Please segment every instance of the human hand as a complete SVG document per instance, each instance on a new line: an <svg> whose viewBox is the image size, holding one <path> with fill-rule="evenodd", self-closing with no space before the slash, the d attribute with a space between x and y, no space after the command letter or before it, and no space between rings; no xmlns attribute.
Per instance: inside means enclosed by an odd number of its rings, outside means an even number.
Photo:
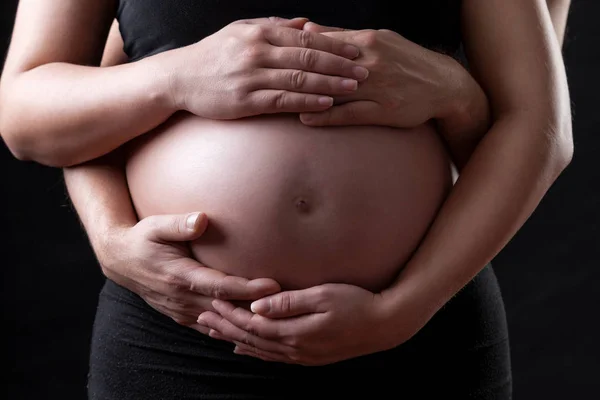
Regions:
<svg viewBox="0 0 600 400"><path fill-rule="evenodd" d="M215 33L194 44L172 51L164 61L169 72L174 110L185 110L202 117L213 119L234 119L261 114L288 112L319 111L327 109L334 102L330 96L351 93L356 89L358 80L366 79L368 71L350 59L358 56L358 49L337 39L301 30L307 19L258 18L233 22Z"/></svg>
<svg viewBox="0 0 600 400"><path fill-rule="evenodd" d="M211 302L215 299L238 300L255 300L280 291L278 283L270 279L256 279L250 281L240 277L230 276L218 271L204 266L192 258L187 242L199 238L207 227L208 220L205 214L195 213L187 215L163 215L144 218L133 227L113 229L101 246L96 246L96 252L104 273L108 278L136 293L152 307L177 322L206 334L209 330L196 324L197 316L206 310L212 310Z"/></svg>
<svg viewBox="0 0 600 400"><path fill-rule="evenodd" d="M208 311L199 316L198 323L211 329L209 335L214 338L230 341L236 344L235 352L265 360L306 365L323 365L392 348L406 341L421 327L417 324L413 324L408 316L405 320L397 313L389 313L384 296L372 293L359 287L345 284L326 284L302 290L281 292L256 301L251 306L254 313L225 301L216 300L212 303L216 312Z"/></svg>
<svg viewBox="0 0 600 400"><path fill-rule="evenodd" d="M390 30L351 30L322 26L312 22L304 24L304 30L344 41L359 47L361 54L354 61L369 69L369 77L360 83L358 89L353 93L336 97L334 106L322 112L307 112L300 115L301 121L307 125L317 126L332 125L382 125L403 128L411 128L422 124L433 118L442 118L464 104L471 98L479 99L480 87L459 63L450 57L425 48Z"/></svg>

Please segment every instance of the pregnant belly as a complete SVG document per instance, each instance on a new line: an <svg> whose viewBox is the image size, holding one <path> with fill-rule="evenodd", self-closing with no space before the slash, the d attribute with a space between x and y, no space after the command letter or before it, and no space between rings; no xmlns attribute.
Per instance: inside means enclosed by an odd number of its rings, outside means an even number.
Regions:
<svg viewBox="0 0 600 400"><path fill-rule="evenodd" d="M409 129L365 126L316 128L303 126L293 115L261 116L232 121L215 121L179 113L162 126L134 142L127 164L127 178L134 205L140 219L150 215L204 211L210 219L205 235L191 244L193 254L203 264L230 274L250 278L268 277L276 279L285 289L303 288L327 282L347 283L378 291L390 283L417 247L452 185L450 162L444 147L431 124Z"/></svg>

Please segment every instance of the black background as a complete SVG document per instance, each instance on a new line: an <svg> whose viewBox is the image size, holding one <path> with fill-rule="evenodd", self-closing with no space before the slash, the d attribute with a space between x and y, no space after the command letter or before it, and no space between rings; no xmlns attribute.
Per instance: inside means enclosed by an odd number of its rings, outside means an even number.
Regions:
<svg viewBox="0 0 600 400"><path fill-rule="evenodd" d="M600 210L600 112L597 97L600 93L600 2L596 0L573 0L569 18L564 53L570 87L574 122L575 156L572 163L551 189L529 221L494 261L506 302L511 338L515 399L579 399L600 398L600 326L598 322L600 299ZM0 146L0 166L2 194L0 198L0 262L2 274L2 313L4 338L1 342L9 372L4 374L0 397L6 399L84 399L88 346L97 297L103 279L86 239L67 198L60 170L14 160L2 142ZM17 0L2 0L0 8L0 55L4 55L8 46Z"/></svg>

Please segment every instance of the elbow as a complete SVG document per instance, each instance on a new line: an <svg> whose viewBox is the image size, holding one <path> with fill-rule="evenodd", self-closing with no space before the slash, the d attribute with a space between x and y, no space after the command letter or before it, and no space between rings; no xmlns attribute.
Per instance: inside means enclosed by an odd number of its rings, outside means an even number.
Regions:
<svg viewBox="0 0 600 400"><path fill-rule="evenodd" d="M552 139L551 156L555 168L556 178L568 167L572 160L574 155L574 143L572 131L572 125L570 113L567 113L564 122L555 124L554 128L550 129Z"/></svg>
<svg viewBox="0 0 600 400"><path fill-rule="evenodd" d="M1 113L0 116L0 134L5 144L13 156L20 161L32 161L30 150L31 147L29 139L12 124L7 123L5 113Z"/></svg>
<svg viewBox="0 0 600 400"><path fill-rule="evenodd" d="M0 122L0 133L8 149L15 158L21 161L30 161L51 167L65 167L77 164L70 155L59 149L47 140L41 139L11 126Z"/></svg>

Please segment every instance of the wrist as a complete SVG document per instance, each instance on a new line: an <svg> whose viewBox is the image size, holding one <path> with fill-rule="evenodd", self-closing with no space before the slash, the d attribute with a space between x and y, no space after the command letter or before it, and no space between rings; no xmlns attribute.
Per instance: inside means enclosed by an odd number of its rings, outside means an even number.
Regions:
<svg viewBox="0 0 600 400"><path fill-rule="evenodd" d="M175 71L173 58L177 50L171 50L139 61L140 69L144 71L148 76L147 81L149 85L148 90L148 94L152 102L166 114L170 115L183 109L183 104L180 87L177 80L178 75Z"/></svg>
<svg viewBox="0 0 600 400"><path fill-rule="evenodd" d="M449 61L449 74L447 92L444 97L444 101L439 104L434 117L437 121L439 125L449 132L463 132L480 131L489 128L490 116L489 103L486 94L478 83L462 65L458 61L446 56Z"/></svg>
<svg viewBox="0 0 600 400"><path fill-rule="evenodd" d="M445 303L434 291L429 289L429 285L421 283L416 281L415 277L407 277L406 279L400 278L391 286L383 291L378 295L380 299L378 308L381 325L386 332L387 337L392 340L392 346L397 346L409 339L421 329Z"/></svg>
<svg viewBox="0 0 600 400"><path fill-rule="evenodd" d="M123 253L121 246L126 242L125 237L128 227L122 226L112 226L97 230L96 235L90 237L90 242L97 259L105 276L110 277L112 276L113 265L119 265L118 255Z"/></svg>

